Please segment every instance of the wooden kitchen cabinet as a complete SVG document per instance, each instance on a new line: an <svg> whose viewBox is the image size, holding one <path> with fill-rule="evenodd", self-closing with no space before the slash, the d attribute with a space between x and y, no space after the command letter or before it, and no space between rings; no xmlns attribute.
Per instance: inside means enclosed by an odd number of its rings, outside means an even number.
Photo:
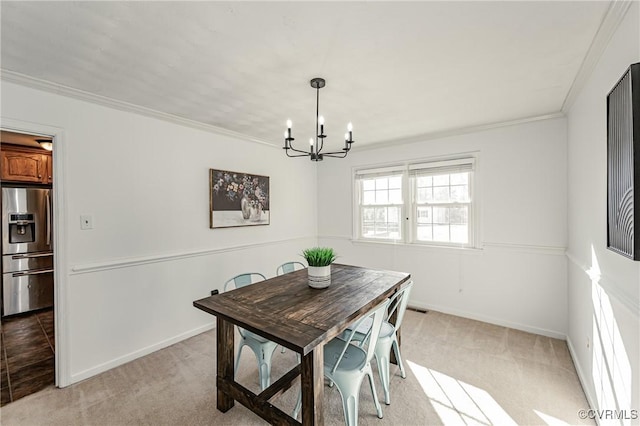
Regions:
<svg viewBox="0 0 640 426"><path fill-rule="evenodd" d="M51 152L44 150L11 145L2 144L0 151L0 180L10 182L35 183L48 184L52 183L52 157Z"/></svg>

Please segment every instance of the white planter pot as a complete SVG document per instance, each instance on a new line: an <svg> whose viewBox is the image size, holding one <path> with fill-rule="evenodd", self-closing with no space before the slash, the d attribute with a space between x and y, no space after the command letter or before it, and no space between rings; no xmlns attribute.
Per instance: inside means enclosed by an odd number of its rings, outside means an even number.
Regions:
<svg viewBox="0 0 640 426"><path fill-rule="evenodd" d="M326 288L330 285L331 281L331 265L319 267L309 266L308 269L308 284L310 287L319 289Z"/></svg>

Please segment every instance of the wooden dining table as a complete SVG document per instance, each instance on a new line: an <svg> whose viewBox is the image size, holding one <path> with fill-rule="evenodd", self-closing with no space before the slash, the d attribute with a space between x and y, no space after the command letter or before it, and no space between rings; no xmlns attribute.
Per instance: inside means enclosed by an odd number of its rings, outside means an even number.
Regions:
<svg viewBox="0 0 640 426"><path fill-rule="evenodd" d="M216 390L217 394L217 409L225 413L234 406L234 400L239 402L267 421L273 424L301 424L296 419L270 403L271 399L289 389L301 375L302 407L302 425L323 425L323 408L324 377L323 370L323 345L340 334L351 324L409 282L410 274L401 272L378 270L340 264L332 264L331 285L325 289L315 289L308 286L307 269L299 270L227 292L193 301L195 307L216 316L217 362ZM301 362L257 395L234 380L234 325L253 332L300 354Z"/></svg>

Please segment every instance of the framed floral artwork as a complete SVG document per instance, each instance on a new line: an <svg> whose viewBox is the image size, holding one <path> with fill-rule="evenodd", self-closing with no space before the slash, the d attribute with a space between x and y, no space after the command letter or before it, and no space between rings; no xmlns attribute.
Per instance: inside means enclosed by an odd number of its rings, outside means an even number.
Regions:
<svg viewBox="0 0 640 426"><path fill-rule="evenodd" d="M270 221L269 194L269 177L240 172L214 169L210 169L209 177L210 189L210 228L220 228L244 226L269 225Z"/></svg>

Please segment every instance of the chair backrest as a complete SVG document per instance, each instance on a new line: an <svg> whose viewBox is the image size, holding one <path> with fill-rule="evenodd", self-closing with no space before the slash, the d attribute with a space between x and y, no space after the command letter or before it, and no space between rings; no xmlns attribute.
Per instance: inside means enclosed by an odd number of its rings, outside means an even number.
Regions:
<svg viewBox="0 0 640 426"><path fill-rule="evenodd" d="M386 299L375 307L367 314L350 326L350 330L346 337L345 344L341 353L337 359L331 371L334 373L338 366L350 344L360 324L369 318L373 317L372 325L369 329L368 333L362 341L361 346L368 342L377 342L377 341L390 299ZM366 352L366 361L370 363L375 353L376 344L368 344Z"/></svg>
<svg viewBox="0 0 640 426"><path fill-rule="evenodd" d="M276 275L281 275L292 272L296 270L303 269L307 267L302 263L297 261L290 261L292 262L288 262L284 263L277 268Z"/></svg>
<svg viewBox="0 0 640 426"><path fill-rule="evenodd" d="M395 323L395 328L398 329L401 325L408 303L411 290L413 285L413 281L409 281L407 285L397 292L391 297L386 319L388 321L393 314L393 313L397 311L397 315Z"/></svg>
<svg viewBox="0 0 640 426"><path fill-rule="evenodd" d="M236 288L240 288L253 283L261 281L266 280L266 278L263 274L255 272L247 273L238 275L226 281L224 285L224 291L227 292L229 284L233 283Z"/></svg>

